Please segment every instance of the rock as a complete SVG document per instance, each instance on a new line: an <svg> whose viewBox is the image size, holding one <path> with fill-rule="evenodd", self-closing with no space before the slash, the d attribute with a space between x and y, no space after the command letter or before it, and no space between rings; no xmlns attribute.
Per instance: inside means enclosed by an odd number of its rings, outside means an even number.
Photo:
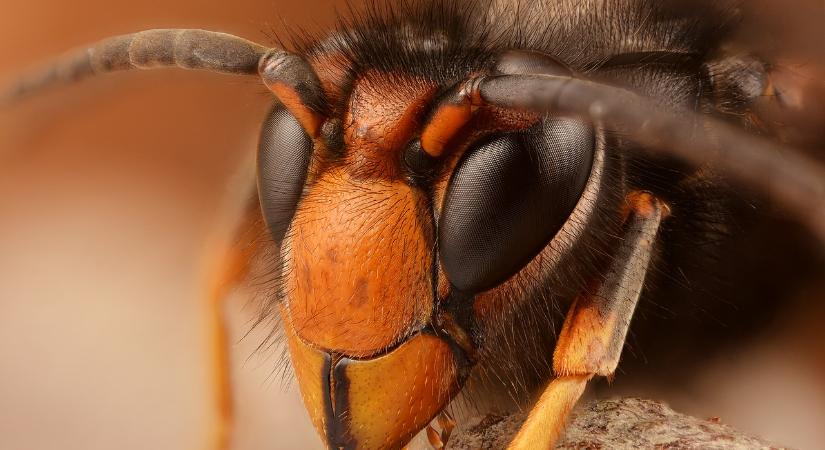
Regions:
<svg viewBox="0 0 825 450"><path fill-rule="evenodd" d="M614 399L593 401L575 409L561 442L557 444L556 449L596 450L605 449L700 449L704 450L777 449L785 448L737 430L714 419L700 419L675 412L664 404L655 401L632 398ZM525 414L498 415L490 414L455 434L446 447L453 450L494 450L505 449L525 418Z"/></svg>

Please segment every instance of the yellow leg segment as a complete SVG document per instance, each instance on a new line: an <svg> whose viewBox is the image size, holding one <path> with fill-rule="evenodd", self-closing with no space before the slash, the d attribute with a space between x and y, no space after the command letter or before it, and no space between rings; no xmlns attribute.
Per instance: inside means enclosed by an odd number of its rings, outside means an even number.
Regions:
<svg viewBox="0 0 825 450"><path fill-rule="evenodd" d="M550 383L533 408L521 429L509 446L509 450L524 450L549 449L557 442L564 430L566 419L583 393L587 383L593 375L572 375L558 377Z"/></svg>

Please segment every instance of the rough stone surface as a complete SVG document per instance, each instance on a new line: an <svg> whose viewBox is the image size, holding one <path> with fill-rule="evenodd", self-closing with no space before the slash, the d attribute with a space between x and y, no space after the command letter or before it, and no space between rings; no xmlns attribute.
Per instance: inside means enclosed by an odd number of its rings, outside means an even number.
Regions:
<svg viewBox="0 0 825 450"><path fill-rule="evenodd" d="M678 413L662 403L632 398L592 401L574 411L564 436L556 449L594 450L609 449L695 449L699 450L780 449L785 448L744 433L722 423L717 419L701 419ZM505 449L525 418L524 414L507 415L488 415L454 435L446 448L454 450L494 450Z"/></svg>

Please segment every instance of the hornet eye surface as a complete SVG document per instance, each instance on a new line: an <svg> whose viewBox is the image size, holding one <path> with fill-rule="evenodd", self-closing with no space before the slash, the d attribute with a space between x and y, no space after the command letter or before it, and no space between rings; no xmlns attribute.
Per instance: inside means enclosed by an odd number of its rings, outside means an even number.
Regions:
<svg viewBox="0 0 825 450"><path fill-rule="evenodd" d="M525 132L495 136L468 150L457 165L448 188L439 224L438 243L444 268L451 283L461 291L476 293L495 287L516 273L542 250L567 220L583 191L591 169L595 144L594 132L590 124L573 118L546 118Z"/></svg>
<svg viewBox="0 0 825 450"><path fill-rule="evenodd" d="M263 217L276 244L281 242L290 224L302 193L313 148L313 143L299 123L282 105L277 104L271 110L262 127L259 144L257 166L258 188Z"/></svg>

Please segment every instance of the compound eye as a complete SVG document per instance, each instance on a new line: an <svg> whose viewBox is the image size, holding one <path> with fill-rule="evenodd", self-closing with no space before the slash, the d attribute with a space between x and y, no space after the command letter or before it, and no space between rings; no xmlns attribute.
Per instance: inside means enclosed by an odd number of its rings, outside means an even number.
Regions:
<svg viewBox="0 0 825 450"><path fill-rule="evenodd" d="M264 219L276 243L280 244L291 222L302 193L313 148L313 143L299 123L282 105L278 104L271 110L264 123L260 135L257 163L257 178L259 197Z"/></svg>
<svg viewBox="0 0 825 450"><path fill-rule="evenodd" d="M440 219L438 236L440 256L448 278L455 287L464 292L477 293L497 286L518 272L545 247L566 221L580 198L591 170L595 145L594 131L588 123L569 118L548 118L525 132L494 137L467 151L458 164L450 181Z"/></svg>

